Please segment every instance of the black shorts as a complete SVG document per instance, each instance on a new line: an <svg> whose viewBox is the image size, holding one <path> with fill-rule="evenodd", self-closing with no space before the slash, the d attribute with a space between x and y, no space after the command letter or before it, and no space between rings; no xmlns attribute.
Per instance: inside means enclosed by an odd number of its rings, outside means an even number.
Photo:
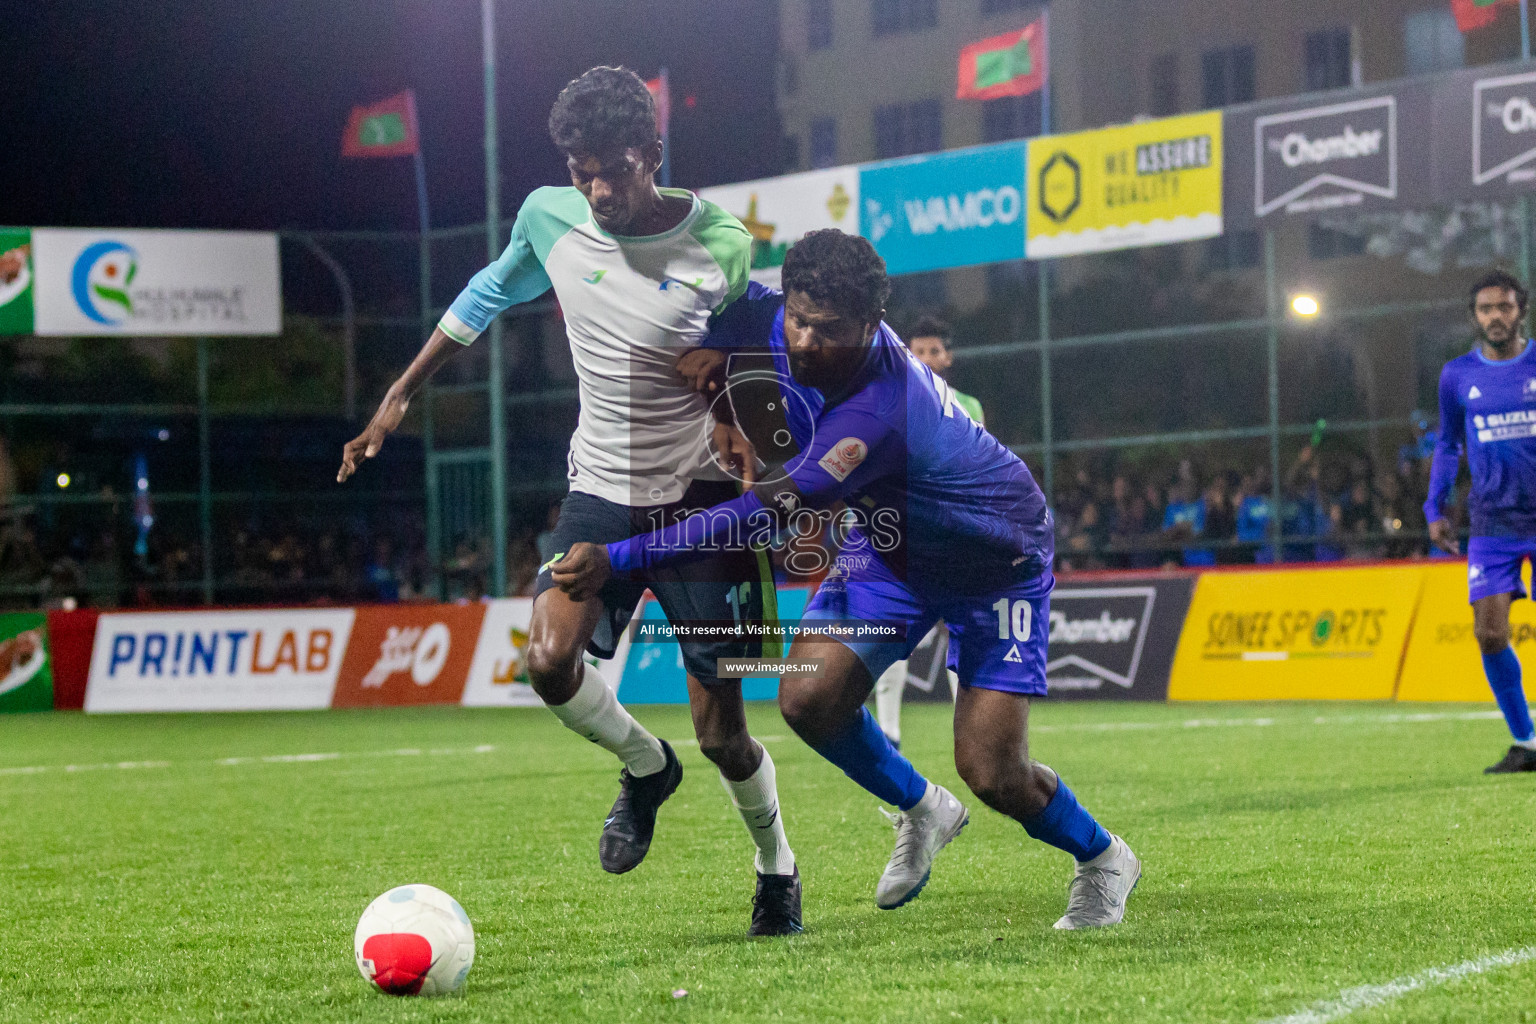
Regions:
<svg viewBox="0 0 1536 1024"><path fill-rule="evenodd" d="M777 618L776 593L766 551L724 550L691 559L677 566L655 569L643 579L610 579L599 593L606 612L595 630L587 651L601 659L612 659L619 640L646 588L652 591L671 624L724 624L773 621ZM577 542L612 543L667 525L691 513L738 497L739 489L734 481L693 481L680 502L661 506L629 507L583 492L570 492L562 502L553 535L556 561ZM715 681L717 659L770 657L779 655L779 642L728 636L720 639L679 641L686 671L702 681ZM535 597L554 586L547 562L536 579Z"/></svg>

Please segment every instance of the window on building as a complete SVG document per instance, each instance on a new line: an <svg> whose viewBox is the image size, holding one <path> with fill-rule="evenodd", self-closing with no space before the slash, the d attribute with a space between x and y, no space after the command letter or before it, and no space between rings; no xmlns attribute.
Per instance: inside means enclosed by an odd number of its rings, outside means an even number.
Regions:
<svg viewBox="0 0 1536 1024"><path fill-rule="evenodd" d="M1448 7L1437 7L1407 15L1404 23L1405 45L1405 70L1410 76L1460 68L1465 65L1465 43L1463 35L1456 25L1453 11Z"/></svg>
<svg viewBox="0 0 1536 1024"><path fill-rule="evenodd" d="M837 130L835 118L822 118L812 121L810 127L810 162L813 169L836 166L837 161Z"/></svg>
<svg viewBox="0 0 1536 1024"><path fill-rule="evenodd" d="M1035 4L1038 0L981 0L981 14L986 15L1021 9Z"/></svg>
<svg viewBox="0 0 1536 1024"><path fill-rule="evenodd" d="M1220 236L1205 241L1202 258L1202 269L1207 272L1220 272L1250 269L1258 266L1262 259L1262 246L1260 232L1254 229L1229 231Z"/></svg>
<svg viewBox="0 0 1536 1024"><path fill-rule="evenodd" d="M877 107L874 111L874 127L876 158L883 159L937 151L942 148L941 104L937 97L906 104L894 104Z"/></svg>
<svg viewBox="0 0 1536 1024"><path fill-rule="evenodd" d="M1150 113L1154 116L1167 116L1176 114L1180 111L1179 69L1178 54L1168 53L1154 57L1151 63L1150 74Z"/></svg>
<svg viewBox="0 0 1536 1024"><path fill-rule="evenodd" d="M1363 234L1358 235L1311 222L1308 226L1308 252L1311 259L1320 261L1352 256L1359 256L1365 252L1366 240Z"/></svg>
<svg viewBox="0 0 1536 1024"><path fill-rule="evenodd" d="M1256 98L1255 64L1255 51L1252 45L1238 45L1206 51L1202 56L1202 106L1208 109L1249 102Z"/></svg>
<svg viewBox="0 0 1536 1024"><path fill-rule="evenodd" d="M873 34L877 36L918 31L937 26L937 0L873 0Z"/></svg>
<svg viewBox="0 0 1536 1024"><path fill-rule="evenodd" d="M831 0L807 0L807 46L811 51L830 48L833 44L833 13Z"/></svg>
<svg viewBox="0 0 1536 1024"><path fill-rule="evenodd" d="M1350 31L1346 28L1331 28L1308 33L1304 41L1304 86L1309 91L1315 91L1348 87L1352 84Z"/></svg>
<svg viewBox="0 0 1536 1024"><path fill-rule="evenodd" d="M799 137L794 135L786 135L782 138L781 159L781 173L788 173L801 170L801 147Z"/></svg>
<svg viewBox="0 0 1536 1024"><path fill-rule="evenodd" d="M942 307L947 303L946 277L944 271L927 272L895 276L890 279L891 295L888 305L891 309L904 310L924 309L931 310Z"/></svg>
<svg viewBox="0 0 1536 1024"><path fill-rule="evenodd" d="M1042 120L1041 95L1037 93L1024 96L1005 97L984 101L982 105L984 142L996 142L1036 136L1041 133Z"/></svg>

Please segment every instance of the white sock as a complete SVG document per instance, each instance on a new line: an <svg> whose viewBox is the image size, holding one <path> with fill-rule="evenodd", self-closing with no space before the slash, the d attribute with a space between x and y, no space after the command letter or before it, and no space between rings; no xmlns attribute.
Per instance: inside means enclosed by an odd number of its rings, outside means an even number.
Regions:
<svg viewBox="0 0 1536 1024"><path fill-rule="evenodd" d="M756 847L755 869L763 874L791 875L795 869L795 859L786 837L776 789L776 774L774 764L766 749L761 748L763 757L759 767L748 779L738 782L732 781L721 775L722 784L739 812Z"/></svg>
<svg viewBox="0 0 1536 1024"><path fill-rule="evenodd" d="M892 742L900 742L900 727L901 705L908 669L908 661L899 659L883 672L876 682L875 689L876 716L880 728Z"/></svg>
<svg viewBox="0 0 1536 1024"><path fill-rule="evenodd" d="M941 798L939 786L930 781L922 798L906 813L913 817L920 817L928 815L938 808Z"/></svg>
<svg viewBox="0 0 1536 1024"><path fill-rule="evenodd" d="M1536 750L1536 736L1530 739L1522 741L1514 741L1514 745L1530 750Z"/></svg>
<svg viewBox="0 0 1536 1024"><path fill-rule="evenodd" d="M665 756L658 739L650 733L623 708L596 668L589 664L584 666L583 679L575 695L567 702L549 708L566 727L617 755L634 776L645 776L661 771L665 766Z"/></svg>

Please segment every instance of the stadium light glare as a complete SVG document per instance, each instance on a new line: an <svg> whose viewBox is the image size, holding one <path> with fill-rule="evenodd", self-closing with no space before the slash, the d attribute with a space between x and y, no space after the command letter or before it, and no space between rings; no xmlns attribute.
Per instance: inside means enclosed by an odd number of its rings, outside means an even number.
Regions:
<svg viewBox="0 0 1536 1024"><path fill-rule="evenodd" d="M71 484L72 480L68 473L60 473L56 478L56 483L59 489L67 489Z"/></svg>
<svg viewBox="0 0 1536 1024"><path fill-rule="evenodd" d="M1296 315L1309 318L1316 316L1320 313L1320 304L1315 296L1303 293L1293 296L1291 303L1291 308Z"/></svg>

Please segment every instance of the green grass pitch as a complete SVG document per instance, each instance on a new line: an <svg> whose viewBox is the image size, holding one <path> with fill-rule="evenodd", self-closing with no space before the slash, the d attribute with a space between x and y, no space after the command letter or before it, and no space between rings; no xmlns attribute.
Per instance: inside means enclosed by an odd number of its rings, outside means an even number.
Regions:
<svg viewBox="0 0 1536 1024"><path fill-rule="evenodd" d="M1104 824L1127 838L1146 866L1124 926L1095 933L1056 933L1071 861L970 799L972 825L938 860L927 892L901 911L878 911L872 895L893 839L873 800L791 736L772 705L752 708L752 726L774 755L787 827L805 879L807 933L784 941L745 939L753 877L748 840L713 771L694 746L679 747L687 776L661 816L650 859L628 876L605 876L596 859L597 832L616 791L617 764L542 712L446 709L213 716L16 716L0 719L0 1021L165 1022L485 1021L702 1022L766 1021L1256 1022L1295 1013L1350 989L1536 944L1536 777L1483 777L1507 744L1502 723L1463 705L1046 705L1034 709L1034 755L1056 767ZM478 955L463 998L401 1001L370 992L352 964L351 932L364 905L386 888L409 881L436 884L461 900L477 927ZM1536 1021L1536 960L1420 989L1340 1018L1353 1021ZM947 707L921 704L906 711L907 750L922 769L963 796L950 759ZM692 737L686 709L639 709L641 720L674 742Z"/></svg>

